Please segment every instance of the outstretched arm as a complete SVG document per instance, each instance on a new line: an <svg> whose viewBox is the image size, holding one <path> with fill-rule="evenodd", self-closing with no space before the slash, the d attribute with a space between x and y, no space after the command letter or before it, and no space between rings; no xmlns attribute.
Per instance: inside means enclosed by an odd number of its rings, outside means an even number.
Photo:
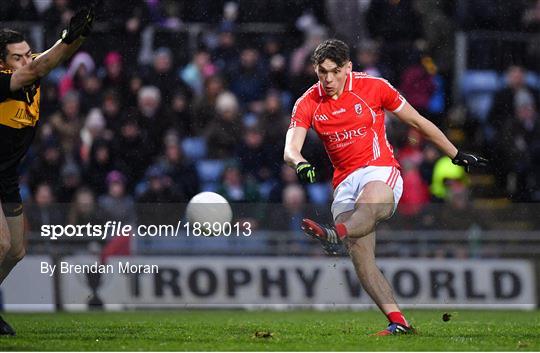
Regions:
<svg viewBox="0 0 540 353"><path fill-rule="evenodd" d="M439 128L430 121L418 113L409 103L405 103L405 106L398 112L394 114L402 121L413 127L434 144L449 157L451 158L453 163L465 167L467 172L469 171L469 167L474 165L485 166L488 161L483 158L461 152L453 145Z"/></svg>
<svg viewBox="0 0 540 353"><path fill-rule="evenodd" d="M37 57L29 64L15 71L12 75L10 83L10 91L17 91L23 87L31 84L47 74L65 60L69 58L80 46L83 42L85 36L89 34L94 17L93 8L81 10L75 14L71 20L68 28L63 33L61 40L57 41L52 47Z"/></svg>
<svg viewBox="0 0 540 353"><path fill-rule="evenodd" d="M425 137L433 143L450 158L454 158L458 152L457 148L453 145L439 128L430 121L418 113L409 103L405 103L404 107L400 111L395 114L399 119L417 130Z"/></svg>

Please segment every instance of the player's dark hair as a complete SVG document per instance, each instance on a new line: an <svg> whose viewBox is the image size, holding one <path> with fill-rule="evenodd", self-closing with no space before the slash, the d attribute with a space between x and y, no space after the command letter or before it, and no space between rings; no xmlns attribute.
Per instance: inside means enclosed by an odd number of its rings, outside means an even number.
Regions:
<svg viewBox="0 0 540 353"><path fill-rule="evenodd" d="M16 43L20 43L25 41L23 34L14 30L5 28L0 30L0 60L5 61L8 53L7 45Z"/></svg>
<svg viewBox="0 0 540 353"><path fill-rule="evenodd" d="M336 63L340 67L346 64L350 59L350 49L346 43L340 40L336 39L328 39L319 44L312 55L311 60L313 64L318 65L328 59Z"/></svg>

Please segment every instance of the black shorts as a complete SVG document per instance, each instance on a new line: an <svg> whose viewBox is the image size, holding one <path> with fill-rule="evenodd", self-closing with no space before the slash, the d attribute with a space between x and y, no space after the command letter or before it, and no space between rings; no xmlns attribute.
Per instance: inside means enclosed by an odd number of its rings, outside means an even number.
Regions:
<svg viewBox="0 0 540 353"><path fill-rule="evenodd" d="M15 168L5 171L0 172L0 199L2 206L3 212L6 217L14 217L18 216L23 213L22 200L20 195L19 184L19 177L17 172Z"/></svg>

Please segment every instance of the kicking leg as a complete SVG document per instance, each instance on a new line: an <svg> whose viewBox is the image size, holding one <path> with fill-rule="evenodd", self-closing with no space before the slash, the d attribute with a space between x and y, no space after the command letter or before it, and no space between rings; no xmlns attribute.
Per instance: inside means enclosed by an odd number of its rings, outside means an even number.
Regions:
<svg viewBox="0 0 540 353"><path fill-rule="evenodd" d="M346 237L353 238L360 238L372 233L375 229L377 223L390 217L394 208L394 194L392 189L385 182L379 181L371 181L365 185L355 203L355 209L346 213L349 217L343 222L336 220L335 226L326 226L305 218L302 224L302 228L306 234L320 241L327 253L333 254L326 249L341 243L341 239Z"/></svg>

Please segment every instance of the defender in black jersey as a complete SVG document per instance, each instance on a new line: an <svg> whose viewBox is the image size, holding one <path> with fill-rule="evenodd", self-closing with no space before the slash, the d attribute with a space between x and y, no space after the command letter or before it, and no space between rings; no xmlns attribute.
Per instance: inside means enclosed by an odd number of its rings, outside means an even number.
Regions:
<svg viewBox="0 0 540 353"><path fill-rule="evenodd" d="M12 269L25 256L23 217L23 209L19 190L17 168L32 142L39 119L40 87L40 79L72 55L80 46L85 38L90 32L94 16L93 8L86 8L77 12L70 21L68 28L63 31L61 39L45 52L39 55L32 54L31 48L20 33L9 29L0 29L0 201L1 205L0 214L0 285ZM0 316L0 335L15 335L14 330Z"/></svg>

